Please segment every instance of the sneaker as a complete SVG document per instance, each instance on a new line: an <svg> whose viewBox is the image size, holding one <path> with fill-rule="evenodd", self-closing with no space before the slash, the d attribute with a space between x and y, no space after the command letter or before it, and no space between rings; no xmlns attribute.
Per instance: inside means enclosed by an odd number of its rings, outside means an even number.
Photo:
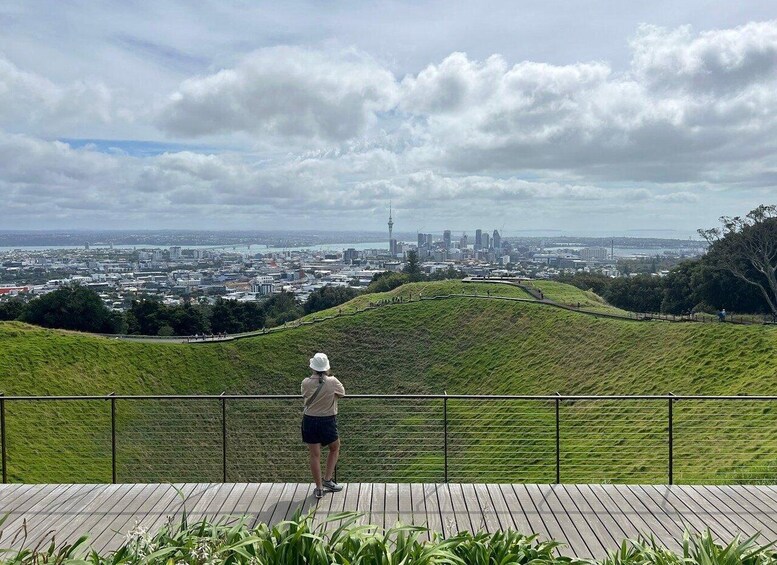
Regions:
<svg viewBox="0 0 777 565"><path fill-rule="evenodd" d="M337 492L342 491L343 487L332 480L324 480L322 483L323 487L327 490L331 492Z"/></svg>
<svg viewBox="0 0 777 565"><path fill-rule="evenodd" d="M314 491L314 495L316 499L322 499L324 495L324 493L323 489L315 488Z"/></svg>

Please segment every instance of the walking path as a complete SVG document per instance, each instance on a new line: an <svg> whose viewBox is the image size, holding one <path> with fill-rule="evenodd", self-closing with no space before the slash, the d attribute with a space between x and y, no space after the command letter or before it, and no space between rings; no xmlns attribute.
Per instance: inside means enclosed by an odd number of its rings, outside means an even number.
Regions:
<svg viewBox="0 0 777 565"><path fill-rule="evenodd" d="M565 542L564 555L601 558L609 550L617 549L623 539L647 533L672 549L679 549L684 530L700 532L709 528L721 541L729 541L737 535L749 536L761 532L763 542L777 540L777 487L757 486L674 486L591 484L440 484L348 483L341 493L328 494L318 503L313 496L312 485L291 483L190 483L182 484L56 485L0 484L0 515L8 514L0 541L0 546L12 548L46 546L54 537L61 545L89 532L91 546L99 552L117 548L138 523L152 533L171 517L179 520L185 508L191 524L206 517L213 521L235 520L246 515L249 526L262 522L272 524L291 518L297 509L313 513L317 524L326 516L347 510L364 513L359 522L389 528L397 522L422 525L448 536L460 531L495 531L509 528Z"/></svg>

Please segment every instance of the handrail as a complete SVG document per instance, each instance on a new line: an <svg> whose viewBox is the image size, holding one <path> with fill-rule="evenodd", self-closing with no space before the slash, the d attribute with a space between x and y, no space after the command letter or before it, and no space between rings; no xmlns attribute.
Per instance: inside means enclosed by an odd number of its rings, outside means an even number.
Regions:
<svg viewBox="0 0 777 565"><path fill-rule="evenodd" d="M343 399L417 399L480 400L486 401L493 400L555 401L566 401L649 400L739 401L777 401L777 395L677 395L673 394L649 395L568 395L558 393L550 395L482 395L460 394L349 394ZM302 397L297 394L278 394L274 395L264 394L182 394L160 395L147 394L141 395L121 395L112 393L105 395L30 395L2 396L3 400L10 401L87 401L116 399L117 400L219 400L223 399L236 400L297 400Z"/></svg>

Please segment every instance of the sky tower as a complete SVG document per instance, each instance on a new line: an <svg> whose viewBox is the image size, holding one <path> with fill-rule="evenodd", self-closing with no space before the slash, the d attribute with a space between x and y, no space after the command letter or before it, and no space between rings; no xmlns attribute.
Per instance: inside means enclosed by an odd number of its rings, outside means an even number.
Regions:
<svg viewBox="0 0 777 565"><path fill-rule="evenodd" d="M391 202L390 204L390 211L388 223L389 233L389 251L391 255L395 255L395 243L393 237L393 228L392 209Z"/></svg>

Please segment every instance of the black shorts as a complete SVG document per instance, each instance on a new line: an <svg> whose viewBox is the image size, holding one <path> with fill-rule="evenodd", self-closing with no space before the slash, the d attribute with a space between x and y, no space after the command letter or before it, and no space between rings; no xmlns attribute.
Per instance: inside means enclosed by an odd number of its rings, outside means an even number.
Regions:
<svg viewBox="0 0 777 565"><path fill-rule="evenodd" d="M320 444L324 446L331 444L338 439L338 434L336 416L328 416L320 417L304 415L301 428L303 442L309 444Z"/></svg>

